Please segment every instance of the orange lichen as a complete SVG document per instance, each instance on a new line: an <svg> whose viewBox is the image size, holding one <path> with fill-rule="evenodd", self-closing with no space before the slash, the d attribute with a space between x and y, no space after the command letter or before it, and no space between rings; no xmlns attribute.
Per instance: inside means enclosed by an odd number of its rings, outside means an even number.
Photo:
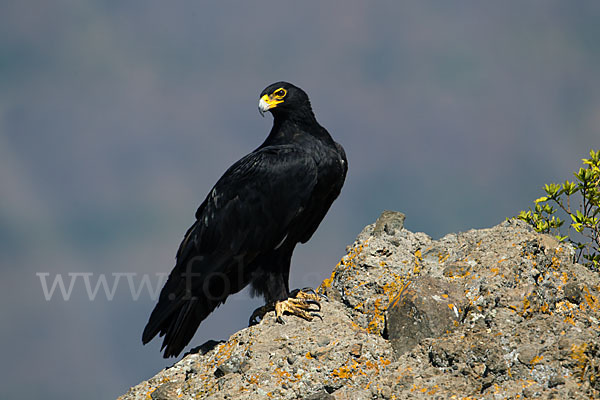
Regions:
<svg viewBox="0 0 600 400"><path fill-rule="evenodd" d="M316 291L319 293L323 294L325 291L325 289L331 287L331 285L335 277L337 269L341 264L342 263L338 263L332 272L329 278L324 279L317 289Z"/></svg>
<svg viewBox="0 0 600 400"><path fill-rule="evenodd" d="M529 299L526 295L523 300L523 309L521 313L521 315L524 315L530 308L531 304Z"/></svg>
<svg viewBox="0 0 600 400"><path fill-rule="evenodd" d="M583 289L585 302L590 309L596 311L600 311L600 301L597 297L592 295L589 289L586 285Z"/></svg>
<svg viewBox="0 0 600 400"><path fill-rule="evenodd" d="M359 372L357 366L359 365L356 360L352 359L349 365L348 362L344 365L332 371L331 376L342 379L350 379Z"/></svg>
<svg viewBox="0 0 600 400"><path fill-rule="evenodd" d="M286 371L278 367L274 369L274 374L277 378L277 385L281 385L284 382L292 382L290 383L297 382L300 378L301 377L299 374L293 375Z"/></svg>
<svg viewBox="0 0 600 400"><path fill-rule="evenodd" d="M558 257L554 256L553 256L551 260L551 267L555 269L558 269L560 265L560 260ZM556 253L557 252L558 253L562 251L562 249L557 249Z"/></svg>
<svg viewBox="0 0 600 400"><path fill-rule="evenodd" d="M374 315L374 316L368 324L367 329L368 333L374 334L379 333L381 330L381 326L385 321L385 317L381 314L376 314L378 315Z"/></svg>
<svg viewBox="0 0 600 400"><path fill-rule="evenodd" d="M590 360L586 353L588 346L587 342L579 345L577 344L572 344L571 349L571 358L575 360L579 369L581 374L580 378L583 378L587 365L590 363Z"/></svg>
<svg viewBox="0 0 600 400"><path fill-rule="evenodd" d="M363 332L367 330L353 321L350 321L352 328L358 331Z"/></svg>
<svg viewBox="0 0 600 400"><path fill-rule="evenodd" d="M543 360L544 357L542 356L536 356L531 360L530 364L533 365L535 365L539 363Z"/></svg>
<svg viewBox="0 0 600 400"><path fill-rule="evenodd" d="M409 281L401 283L398 287L394 288L397 289L397 294L391 299L390 304L388 307L395 307L399 301L402 296L402 295L411 283L410 281ZM392 292L394 290L390 287L392 286L390 283L388 288L385 287L389 285L384 285L384 293L388 294Z"/></svg>
<svg viewBox="0 0 600 400"><path fill-rule="evenodd" d="M441 264L442 264L449 258L450 254L448 253L439 253L438 256L438 263Z"/></svg>
<svg viewBox="0 0 600 400"><path fill-rule="evenodd" d="M368 246L368 241L365 241L364 243L353 246L348 252L336 265L329 278L324 279L317 289L317 293L324 293L327 288L331 286L336 275L339 271L352 269L357 267L355 260L359 255L363 252L364 248Z"/></svg>
<svg viewBox="0 0 600 400"><path fill-rule="evenodd" d="M421 269L421 265L423 258L422 254L420 250L417 250L414 254L415 259L414 260L413 274L417 275L419 274Z"/></svg>
<svg viewBox="0 0 600 400"><path fill-rule="evenodd" d="M146 398L147 400L151 400L152 399L151 394L159 388L156 387L151 389L146 393L145 399Z"/></svg>
<svg viewBox="0 0 600 400"><path fill-rule="evenodd" d="M255 375L250 375L246 377L247 382L254 385L258 384L259 378L258 374L253 374Z"/></svg>
<svg viewBox="0 0 600 400"><path fill-rule="evenodd" d="M373 302L373 306L368 309L368 314L370 314L371 318L367 326L367 331L370 333L379 333L382 331L385 320L385 312L388 308L397 304L401 297L401 295L410 283L410 276L403 276L390 271L390 275L394 278L389 283L384 284L382 288L384 297L379 297Z"/></svg>
<svg viewBox="0 0 600 400"><path fill-rule="evenodd" d="M366 359L363 357L356 358L352 357L347 360L345 364L333 370L330 375L334 378L343 379L352 379L358 375L371 378L375 375L377 375L387 366L391 364L391 360L385 359L379 359L374 361ZM370 378L368 382L372 382Z"/></svg>

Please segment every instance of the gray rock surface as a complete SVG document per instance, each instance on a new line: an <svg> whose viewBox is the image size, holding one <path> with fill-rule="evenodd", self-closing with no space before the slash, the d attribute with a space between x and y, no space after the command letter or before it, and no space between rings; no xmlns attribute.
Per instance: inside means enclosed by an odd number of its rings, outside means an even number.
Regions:
<svg viewBox="0 0 600 400"><path fill-rule="evenodd" d="M600 276L573 262L574 250L551 237L535 233L523 222L510 220L491 228L451 234L435 241L424 233L412 233L403 228L404 215L386 211L377 222L366 227L318 290L329 297L322 304L322 318L308 322L288 315L285 324L277 324L272 312L258 325L241 330L225 341L207 343L175 364L131 389L118 399L276 399L501 399L532 398L581 399L600 398Z"/></svg>

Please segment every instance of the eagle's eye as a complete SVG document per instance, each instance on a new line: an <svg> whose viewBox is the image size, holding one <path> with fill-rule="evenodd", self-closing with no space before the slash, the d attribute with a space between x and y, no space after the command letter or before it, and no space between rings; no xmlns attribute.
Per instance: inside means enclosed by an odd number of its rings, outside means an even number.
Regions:
<svg viewBox="0 0 600 400"><path fill-rule="evenodd" d="M280 98L282 98L286 96L287 92L285 89L281 88L280 88L273 93L275 97Z"/></svg>

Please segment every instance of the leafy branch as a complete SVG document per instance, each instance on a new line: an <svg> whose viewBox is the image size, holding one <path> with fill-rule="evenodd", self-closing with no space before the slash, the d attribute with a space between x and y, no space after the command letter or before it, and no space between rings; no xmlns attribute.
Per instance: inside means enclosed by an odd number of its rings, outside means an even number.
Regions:
<svg viewBox="0 0 600 400"><path fill-rule="evenodd" d="M577 251L577 260L592 269L600 272L600 151L590 150L590 159L582 159L584 166L574 173L575 181L566 181L562 184L546 184L544 188L546 195L535 200L533 209L520 212L517 218L525 221L532 225L537 232L553 234L561 241L568 241L573 244ZM562 210L571 220L569 227L568 234L563 236L560 229L565 221L555 215L557 210ZM579 208L572 208L572 198L576 196L580 198ZM573 229L577 234L572 233Z"/></svg>

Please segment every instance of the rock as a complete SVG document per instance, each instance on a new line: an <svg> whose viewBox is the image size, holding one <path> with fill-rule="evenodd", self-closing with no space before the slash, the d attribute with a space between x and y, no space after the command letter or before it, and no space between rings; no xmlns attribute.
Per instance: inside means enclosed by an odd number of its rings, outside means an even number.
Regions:
<svg viewBox="0 0 600 400"><path fill-rule="evenodd" d="M244 360L238 356L234 356L229 358L216 367L215 375L219 377L231 373L239 373L241 370L241 366Z"/></svg>
<svg viewBox="0 0 600 400"><path fill-rule="evenodd" d="M460 278L468 276L472 271L472 267L465 262L456 262L444 268L443 273L444 277L451 278Z"/></svg>
<svg viewBox="0 0 600 400"><path fill-rule="evenodd" d="M152 400L176 400L178 397L178 393L179 385L172 383L167 383L162 385L152 392L150 396Z"/></svg>
<svg viewBox="0 0 600 400"><path fill-rule="evenodd" d="M358 358L361 356L362 350L362 344L360 343L356 343L352 345L349 352L353 357Z"/></svg>
<svg viewBox="0 0 600 400"><path fill-rule="evenodd" d="M303 399L307 400L335 400L335 397L330 394L324 389L323 389L318 392L308 396Z"/></svg>
<svg viewBox="0 0 600 400"><path fill-rule="evenodd" d="M522 346L518 349L519 353L517 357L520 362L527 366L531 365L534 360L538 355L538 350L530 344Z"/></svg>
<svg viewBox="0 0 600 400"><path fill-rule="evenodd" d="M579 305L583 298L582 289L582 285L576 282L570 282L565 285L563 289L564 293L564 298L573 303Z"/></svg>
<svg viewBox="0 0 600 400"><path fill-rule="evenodd" d="M325 336L321 336L317 341L317 344L322 347L328 345L330 343L330 339L329 338Z"/></svg>
<svg viewBox="0 0 600 400"><path fill-rule="evenodd" d="M565 379L561 376L557 375L553 375L549 380L548 383L548 387L551 388L557 387L557 386L566 384L565 383Z"/></svg>
<svg viewBox="0 0 600 400"><path fill-rule="evenodd" d="M438 337L452 330L459 324L461 315L465 307L465 296L456 284L427 276L421 276L406 286L393 300L387 311L387 332L393 348L399 356L410 350L418 344L423 338Z"/></svg>
<svg viewBox="0 0 600 400"><path fill-rule="evenodd" d="M342 388L337 391L333 393L333 398L336 400L368 400L372 399L371 391L363 390L353 390L349 388Z"/></svg>
<svg viewBox="0 0 600 400"><path fill-rule="evenodd" d="M385 232L388 235L392 236L403 229L404 225L405 215L399 212L386 210L381 215L377 220L374 227L373 232L373 236L378 236Z"/></svg>
<svg viewBox="0 0 600 400"><path fill-rule="evenodd" d="M287 356L287 361L289 365L293 365L294 363L294 362L299 358L295 355L292 354Z"/></svg>
<svg viewBox="0 0 600 400"><path fill-rule="evenodd" d="M429 399L468 398L492 399L525 398L587 399L600 397L600 275L573 262L574 249L545 235L538 234L522 221L508 220L492 228L450 234L435 241L424 233L413 233L403 228L404 215L386 211L375 223L365 228L333 271L317 290L329 298L322 302L322 318L309 322L293 317L286 317L286 324L276 324L272 311L258 324L235 333L226 341L212 341L189 353L172 366L130 389L121 399L245 399L266 398L289 399Z"/></svg>

